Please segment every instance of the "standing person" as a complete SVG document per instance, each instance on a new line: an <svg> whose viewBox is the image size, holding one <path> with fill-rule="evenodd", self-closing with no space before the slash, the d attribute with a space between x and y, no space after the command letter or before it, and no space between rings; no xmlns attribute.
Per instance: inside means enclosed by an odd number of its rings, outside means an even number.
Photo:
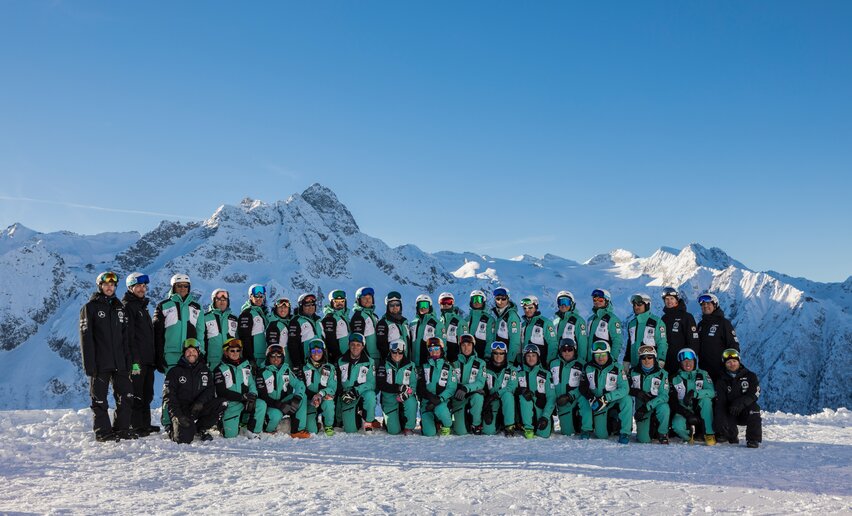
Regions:
<svg viewBox="0 0 852 516"><path fill-rule="evenodd" d="M266 287L259 284L252 284L248 290L248 298L241 308L241 312L238 319L238 337L243 347L243 356L251 365L253 371L257 372L262 366L265 360L266 342L266 330L269 318L268 310L266 304Z"/></svg>
<svg viewBox="0 0 852 516"><path fill-rule="evenodd" d="M93 414L93 429L96 440L100 442L124 439L134 439L138 437L130 428L132 410L130 397L133 389L130 378L131 362L131 354L126 313L120 301L114 296L118 277L114 272L108 271L98 275L96 279L97 290L80 310L80 338L82 365L90 384L91 406ZM116 406L114 424L109 420L107 396L111 383Z"/></svg>
<svg viewBox="0 0 852 516"><path fill-rule="evenodd" d="M405 349L406 355L410 360L414 361L414 355L411 349L411 343L409 335L409 322L402 314L402 302L401 293L392 290L385 298L386 312L378 322L376 328L376 344L378 352L382 360L386 360L389 355L389 343L401 339L405 341L407 345Z"/></svg>
<svg viewBox="0 0 852 516"><path fill-rule="evenodd" d="M187 338L199 339L203 333L203 314L201 305L190 295L191 285L189 275L179 273L171 276L169 296L156 305L153 318L155 349L157 357L157 370L164 374L177 363L183 353L183 344ZM168 412L163 404L161 423L164 428L168 428L172 425Z"/></svg>
<svg viewBox="0 0 852 516"><path fill-rule="evenodd" d="M737 426L746 425L746 431L745 435L748 448L758 448L762 438L762 425L760 408L757 402L760 395L760 388L758 376L741 364L739 350L731 348L726 350L721 354L725 367L725 372L720 378L716 385L715 423L721 442L727 441L731 444L738 444L739 440Z"/></svg>
<svg viewBox="0 0 852 516"><path fill-rule="evenodd" d="M666 357L668 345L666 338L666 327L662 320L650 312L651 297L643 292L632 295L630 300L634 314L628 322L628 341L625 354L623 367L625 371L639 366L639 356L638 351L641 346L651 346L656 348L656 356ZM664 367L666 361L662 360L660 365Z"/></svg>
<svg viewBox="0 0 852 516"><path fill-rule="evenodd" d="M250 439L259 439L262 431L266 412L266 404L262 399L258 399L257 385L249 361L242 358L242 342L238 339L231 339L223 345L224 357L214 374L214 380L217 398L223 399L227 404L222 417L222 430L224 438L232 438L238 435L241 424L246 424L246 436Z"/></svg>
<svg viewBox="0 0 852 516"><path fill-rule="evenodd" d="M521 347L520 318L517 312L517 306L509 299L509 290L503 287L498 287L493 292L495 306L491 309L494 317L496 325L496 340L507 344L508 350L508 354L507 358L509 362L516 365L519 364Z"/></svg>
<svg viewBox="0 0 852 516"><path fill-rule="evenodd" d="M466 435L469 431L475 435L481 435L483 430L482 417L486 379L486 362L474 354L475 339L471 334L462 334L459 339L459 353L456 363L458 373L457 378L457 387L450 404L453 416L453 430L456 435Z"/></svg>
<svg viewBox="0 0 852 516"><path fill-rule="evenodd" d="M507 438L514 436L515 420L516 391L518 386L517 371L516 367L507 361L508 348L504 342L494 341L490 347L489 359L486 365L486 377L487 395L485 399L482 416L483 420L483 435L495 435L501 426ZM497 424L502 416L502 425Z"/></svg>
<svg viewBox="0 0 852 516"><path fill-rule="evenodd" d="M334 364L328 363L325 351L325 345L321 338L313 338L307 344L309 351L309 358L303 369L306 387L307 411L307 419L306 430L311 433L318 433L318 414L322 416L324 432L328 436L334 436L335 409L335 395L337 391L338 381L337 369Z"/></svg>
<svg viewBox="0 0 852 516"><path fill-rule="evenodd" d="M298 309L291 319L288 330L287 353L289 357L291 368L301 371L310 355L306 345L314 338L322 338L324 334L321 319L316 313L317 307L317 297L310 293L303 293L297 298ZM325 353L328 354L328 348Z"/></svg>
<svg viewBox="0 0 852 516"><path fill-rule="evenodd" d="M616 411L619 424L619 444L628 444L630 434L632 430L632 403L628 396L629 390L625 372L621 371L618 363L611 352L609 343L602 341L596 341L591 344L592 361L586 364L585 369L588 384L580 387L584 397L580 401L580 406L582 421L581 439L588 439L593 429L597 439L605 439L609 436L608 423L608 416L611 411ZM593 426L587 426L589 419Z"/></svg>
<svg viewBox="0 0 852 516"><path fill-rule="evenodd" d="M517 392L521 418L524 429L524 437L530 439L536 436L546 438L550 437L552 430L552 416L555 404L555 393L550 372L541 362L541 350L536 344L529 344L525 347L523 358L524 362L518 374L518 388Z"/></svg>
<svg viewBox="0 0 852 516"><path fill-rule="evenodd" d="M452 417L448 404L449 399L453 397L457 387L455 368L444 356L444 343L440 337L430 337L428 343L429 360L423 366L418 377L417 394L420 399L421 409L421 431L424 436L436 436L439 432L441 436L447 436L451 434Z"/></svg>
<svg viewBox="0 0 852 516"><path fill-rule="evenodd" d="M680 369L677 360L677 354L684 348L690 348L700 353L699 335L696 322L692 314L687 311L685 297L675 289L671 287L665 287L661 294L664 304L662 319L666 327L667 351L662 362L670 378Z"/></svg>
<svg viewBox="0 0 852 516"><path fill-rule="evenodd" d="M715 395L714 384L709 374L705 371L698 368L698 358L695 352L688 348L684 348L677 358L680 365L680 370L671 381L672 387L676 393L678 402L675 408L676 412L672 419L672 430L683 440L692 443L696 434L701 435L703 432L705 442L709 447L716 444L713 426L713 410L712 401Z"/></svg>
<svg viewBox="0 0 852 516"><path fill-rule="evenodd" d="M149 282L149 276L134 271L126 279L127 290L123 297L122 302L127 320L127 327L129 334L129 344L132 358L131 379L133 393L131 422L130 429L141 437L160 431L160 427L151 424L151 404L154 394L154 372L156 368L156 355L154 345L154 332L152 319L148 309L149 299L146 295Z"/></svg>
<svg viewBox="0 0 852 516"><path fill-rule="evenodd" d="M196 436L202 441L209 441L214 438L208 432L218 421L225 409L225 403L215 397L215 389L212 374L201 356L200 348L196 339L185 340L183 356L166 376L163 389L167 409L170 414L173 425L169 434L174 442L187 444L192 442Z"/></svg>
<svg viewBox="0 0 852 516"><path fill-rule="evenodd" d="M467 322L462 311L455 304L454 294L448 292L444 292L439 295L438 300L440 308L440 320L444 329L444 333L446 337L447 357L450 361L455 362L458 356L459 350L459 336L469 333Z"/></svg>
<svg viewBox="0 0 852 516"><path fill-rule="evenodd" d="M651 435L650 431L653 418L657 421L657 435L659 444L668 444L668 433L670 416L669 399L669 380L667 372L662 368L657 359L658 350L655 346L643 345L638 349L639 366L631 369L629 379L629 394L634 398L635 416L637 431L637 440L641 443L651 443Z"/></svg>
<svg viewBox="0 0 852 516"><path fill-rule="evenodd" d="M361 333L365 339L365 346L367 354L378 364L381 358L377 344L377 327L379 320L374 312L375 306L374 297L375 293L373 287L360 287L356 292L356 305L353 309L353 314L350 320L350 331L353 333Z"/></svg>
<svg viewBox="0 0 852 516"><path fill-rule="evenodd" d="M524 314L521 323L521 341L524 347L532 344L538 346L541 363L546 365L556 357L557 349L557 342L556 331L553 322L549 319L543 316L539 310L539 302L537 296L528 296L520 300Z"/></svg>
<svg viewBox="0 0 852 516"><path fill-rule="evenodd" d="M324 316L321 322L323 329L323 339L326 345L326 349L330 360L336 361L348 351L348 345L350 330L350 326L348 316L348 308L346 294L343 290L333 290L328 294L329 304L324 307Z"/></svg>
<svg viewBox="0 0 852 516"><path fill-rule="evenodd" d="M468 330L475 338L475 354L485 360L489 360L491 349L490 344L495 340L496 330L496 321L493 315L486 307L486 295L484 291L480 290L473 290L470 294L469 305L470 309L470 313L466 321Z"/></svg>
<svg viewBox="0 0 852 516"><path fill-rule="evenodd" d="M579 405L581 384L586 381L584 370L584 364L578 359L577 346L574 340L570 338L564 338L560 340L558 357L549 363L555 397L557 414L560 422L560 432L564 435L573 435L578 432L574 421L580 417ZM591 427L591 416L588 412L583 414L588 418L585 427Z"/></svg>
<svg viewBox="0 0 852 516"><path fill-rule="evenodd" d="M284 416L291 416L291 438L307 438L311 435L305 430L307 421L305 385L292 371L284 360L284 347L279 344L273 344L267 348L265 366L257 378L258 397L266 403L266 424L264 430L268 433L276 432L279 424Z"/></svg>
<svg viewBox="0 0 852 516"><path fill-rule="evenodd" d="M405 355L405 340L399 339L390 343L389 358L380 365L377 370L377 389L381 394L381 404L384 415L384 422L389 435L397 435L401 433L411 436L416 425L417 407L417 401L413 389L417 384L417 371L415 366Z"/></svg>
<svg viewBox="0 0 852 516"><path fill-rule="evenodd" d="M227 290L219 288L213 291L211 295L211 303L204 315L204 353L207 364L211 371L215 370L221 362L223 345L226 341L237 337L238 327L238 318L230 311L230 296Z"/></svg>
<svg viewBox="0 0 852 516"><path fill-rule="evenodd" d="M416 297L416 317L409 323L410 335L410 340L412 344L413 361L417 366L422 367L427 361L429 356L427 350L429 338L436 337L442 338L443 343L444 327L439 318L435 315L432 304L431 298L427 295L423 294Z"/></svg>
<svg viewBox="0 0 852 516"><path fill-rule="evenodd" d="M614 314L611 304L611 295L608 290L600 289L596 289L592 291L593 312L588 321L589 342L603 341L609 344L611 358L617 362L620 356L622 346L621 323L620 319ZM586 363L591 362L592 358L591 354L581 358Z"/></svg>
<svg viewBox="0 0 852 516"><path fill-rule="evenodd" d="M266 342L267 348L272 345L281 345L286 351L288 339L288 330L291 319L291 303L288 298L281 296L274 301L272 311L266 329ZM290 359L285 352L285 360L289 366Z"/></svg>
<svg viewBox="0 0 852 516"><path fill-rule="evenodd" d="M740 346L733 325L725 316L719 305L719 300L715 294L706 292L699 297L699 302L702 312L702 318L698 325L700 348L698 357L712 379L717 380L724 374L724 368L721 359L723 350L730 348L739 351Z"/></svg>
<svg viewBox="0 0 852 516"><path fill-rule="evenodd" d="M562 290L557 295L557 310L553 323L556 328L556 335L558 340L566 339L570 339L574 341L576 346L576 358L582 362L588 355L588 337L585 320L576 312L576 305L573 294L569 291Z"/></svg>
<svg viewBox="0 0 852 516"><path fill-rule="evenodd" d="M362 335L356 333L349 336L349 350L338 360L338 369L340 373L340 409L345 433L353 433L358 431L357 416L361 411L363 422L363 429L368 432L373 430L372 424L375 419L376 392L375 365L370 358L364 351L364 340Z"/></svg>

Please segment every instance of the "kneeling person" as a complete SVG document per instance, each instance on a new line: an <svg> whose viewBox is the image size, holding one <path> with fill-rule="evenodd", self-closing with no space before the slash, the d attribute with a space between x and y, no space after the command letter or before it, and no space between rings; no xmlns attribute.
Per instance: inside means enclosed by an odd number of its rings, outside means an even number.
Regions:
<svg viewBox="0 0 852 516"><path fill-rule="evenodd" d="M578 432L574 420L580 416L579 401L582 396L580 392L580 385L586 381L584 370L584 366L578 358L578 346L573 338L562 338L560 342L557 358L550 363L550 370L556 398L556 409L560 424L560 432L564 435L572 435ZM584 411L583 416L587 418L586 426L591 427L591 415Z"/></svg>
<svg viewBox="0 0 852 516"><path fill-rule="evenodd" d="M518 397L521 419L524 429L524 437L528 439L538 436L546 438L550 436L552 429L551 419L555 404L555 397L550 370L541 365L541 348L535 344L529 344L524 348L523 359L523 364L518 374Z"/></svg>
<svg viewBox="0 0 852 516"><path fill-rule="evenodd" d="M477 357L474 353L475 340L472 334L462 334L459 339L459 354L457 362L458 378L458 384L451 403L453 418L453 429L456 435L466 435L468 431L468 418L469 416L470 432L477 435L482 434L482 412L484 399L485 375L486 364L482 359Z"/></svg>
<svg viewBox="0 0 852 516"><path fill-rule="evenodd" d="M217 368L214 378L217 397L228 402L222 417L222 427L223 437L232 438L237 436L241 424L246 424L246 436L251 439L258 439L262 430L266 412L266 404L262 399L258 399L257 387L252 371L252 365L241 357L242 349L242 342L237 339L230 339L223 345L224 355L222 363Z"/></svg>
<svg viewBox="0 0 852 516"><path fill-rule="evenodd" d="M667 371L661 367L657 359L657 350L655 346L643 345L638 348L638 358L639 366L631 369L630 376L630 395L634 398L635 406L635 411L634 415L637 427L637 440L641 443L647 443L651 441L650 430L652 418L656 418L658 424L656 429L659 444L668 444L668 432L670 413L669 404L669 383Z"/></svg>
<svg viewBox="0 0 852 516"><path fill-rule="evenodd" d="M421 401L421 428L424 436L434 436L438 434L437 419L441 426L440 435L445 436L451 433L452 418L448 405L448 400L454 395L457 386L455 369L451 363L444 358L444 342L438 337L430 337L427 342L428 359L422 366L422 374L419 375L417 393Z"/></svg>
<svg viewBox="0 0 852 516"><path fill-rule="evenodd" d="M680 369L671 382L677 394L676 413L672 419L672 430L685 441L692 443L696 433L700 434L703 428L705 443L710 446L716 444L713 426L713 410L712 401L715 395L715 390L712 380L707 372L698 368L698 358L695 352L689 348L684 348L678 354L677 359L680 364Z"/></svg>
<svg viewBox="0 0 852 516"><path fill-rule="evenodd" d="M375 415L376 396L375 391L375 366L372 360L364 351L364 336L354 332L349 339L349 350L338 360L338 367L340 371L340 381L342 393L340 397L340 404L344 429L345 433L353 433L357 431L357 415L359 407L363 410L364 430L371 431Z"/></svg>
<svg viewBox="0 0 852 516"><path fill-rule="evenodd" d="M416 367L405 355L405 340L399 339L389 343L389 356L377 369L377 386L381 393L381 402L385 425L389 434L396 435L402 432L406 435L411 435L416 424L417 410L417 400L413 393L412 386L417 386L417 376Z"/></svg>
<svg viewBox="0 0 852 516"><path fill-rule="evenodd" d="M628 445L630 434L632 430L631 404L628 395L629 390L625 374L611 355L611 349L608 342L598 340L591 345L592 361L585 366L585 371L588 382L588 386L583 386L584 397L580 402L581 414L584 414L581 438L588 439L593 428L596 438L604 439L609 436L608 421L608 416L611 411L617 411L619 430L619 443ZM592 418L592 427L587 422L590 414Z"/></svg>
<svg viewBox="0 0 852 516"><path fill-rule="evenodd" d="M180 443L191 443L196 435L203 441L213 440L208 430L216 424L224 410L224 403L215 397L215 390L212 376L204 360L200 359L200 348L196 339L186 339L183 354L177 363L167 374L163 388L165 403L171 419L172 427L169 433L174 441Z"/></svg>
<svg viewBox="0 0 852 516"><path fill-rule="evenodd" d="M760 393L759 381L757 375L741 364L739 352L735 349L729 348L723 352L722 357L725 367L725 373L720 377L716 391L718 397L716 401L715 424L719 431L719 435L732 444L739 444L737 425L745 425L747 446L751 448L758 448L762 438L762 424L760 412L760 408L757 403Z"/></svg>
<svg viewBox="0 0 852 516"><path fill-rule="evenodd" d="M338 384L337 370L335 366L327 361L324 341L318 338L314 338L306 343L309 350L309 359L303 368L306 387L306 396L308 403L306 414L307 419L306 430L311 433L318 433L318 414L322 416L325 435L334 436L335 406L335 395Z"/></svg>
<svg viewBox="0 0 852 516"><path fill-rule="evenodd" d="M284 347L278 343L268 346L266 353L266 364L257 379L259 396L267 405L265 431L271 433L275 432L283 416L291 416L291 436L295 438L306 438L311 436L305 429L306 419L305 385L284 361Z"/></svg>
<svg viewBox="0 0 852 516"><path fill-rule="evenodd" d="M514 435L515 417L515 398L514 394L518 386L517 369L507 361L508 345L498 340L490 344L490 358L486 365L486 384L488 393L485 399L482 413L483 427L483 435L495 435L498 430L497 422L502 415L504 434L509 437Z"/></svg>

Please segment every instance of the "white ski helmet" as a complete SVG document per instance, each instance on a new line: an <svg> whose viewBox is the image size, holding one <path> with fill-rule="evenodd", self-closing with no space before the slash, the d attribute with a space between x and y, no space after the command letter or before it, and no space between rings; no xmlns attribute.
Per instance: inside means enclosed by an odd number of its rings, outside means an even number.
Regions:
<svg viewBox="0 0 852 516"><path fill-rule="evenodd" d="M415 304L425 301L432 305L432 301L431 297L425 294L420 294L415 300Z"/></svg>
<svg viewBox="0 0 852 516"><path fill-rule="evenodd" d="M438 299L439 305L443 299L452 299L455 303L455 299L453 294L449 292L443 292L439 294Z"/></svg>
<svg viewBox="0 0 852 516"><path fill-rule="evenodd" d="M138 284L148 284L150 280L148 276L144 274L138 272L134 272L127 276L126 281L125 281L127 289L129 289Z"/></svg>
<svg viewBox="0 0 852 516"><path fill-rule="evenodd" d="M402 297L400 293L396 291L390 291L386 296L384 301L386 306L391 301L397 301L402 302Z"/></svg>
<svg viewBox="0 0 852 516"><path fill-rule="evenodd" d="M630 298L631 304L639 304L640 302L645 305L646 310L650 309L651 299L650 295L643 293L634 293Z"/></svg>
<svg viewBox="0 0 852 516"><path fill-rule="evenodd" d="M706 291L698 297L699 304L708 302L712 302L715 306L719 306L719 300L716 295Z"/></svg>
<svg viewBox="0 0 852 516"><path fill-rule="evenodd" d="M230 297L229 293L226 289L218 288L213 290L210 297L211 297L211 302L215 302L215 298L216 298L218 294L225 293L223 294L228 294L229 299Z"/></svg>
<svg viewBox="0 0 852 516"><path fill-rule="evenodd" d="M521 304L522 306L529 305L533 305L537 308L539 305L539 301L537 297L538 296L530 295L525 297L521 300Z"/></svg>
<svg viewBox="0 0 852 516"><path fill-rule="evenodd" d="M173 288L175 284L180 283L186 283L191 284L189 276L185 274L178 273L173 275L170 280L170 284Z"/></svg>

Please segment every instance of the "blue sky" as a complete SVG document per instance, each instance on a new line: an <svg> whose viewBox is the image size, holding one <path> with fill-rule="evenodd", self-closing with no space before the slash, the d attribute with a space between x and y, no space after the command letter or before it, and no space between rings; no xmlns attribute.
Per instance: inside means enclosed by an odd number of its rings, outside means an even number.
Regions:
<svg viewBox="0 0 852 516"><path fill-rule="evenodd" d="M152 229L162 218L206 218L220 205L249 197L275 202L318 181L336 191L365 232L394 245L413 243L426 250L474 251L502 257L551 253L580 261L618 247L647 256L660 246L682 247L691 242L720 247L753 269L777 271L823 281L842 281L850 275L852 204L852 5L848 2L631 2L591 5L569 2L144 2L0 2L0 227L17 222L41 231L66 229L81 233Z"/></svg>

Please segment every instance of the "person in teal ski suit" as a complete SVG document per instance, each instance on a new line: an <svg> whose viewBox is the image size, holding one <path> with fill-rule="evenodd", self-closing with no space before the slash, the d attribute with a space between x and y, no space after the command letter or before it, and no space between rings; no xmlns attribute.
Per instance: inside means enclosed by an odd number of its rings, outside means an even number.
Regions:
<svg viewBox="0 0 852 516"><path fill-rule="evenodd" d="M524 437L530 439L536 436L546 438L550 437L552 430L552 424L551 420L555 404L555 396L550 371L541 364L540 347L534 344L530 344L525 347L523 355L524 363L518 373L518 388L517 393L519 404L521 420L524 428Z"/></svg>
<svg viewBox="0 0 852 516"><path fill-rule="evenodd" d="M542 359L542 363L546 365L556 358L558 343L556 332L553 322L549 319L543 316L539 310L539 302L537 296L526 296L521 302L524 313L521 323L521 343L525 347L531 344L535 345L539 347L539 355Z"/></svg>
<svg viewBox="0 0 852 516"><path fill-rule="evenodd" d="M303 369L306 387L307 411L307 419L306 430L311 433L318 433L318 413L322 416L324 431L327 436L334 435L334 426L336 408L335 399L338 383L337 369L334 364L328 363L325 352L325 344L320 338L314 338L307 343L309 350L309 358Z"/></svg>
<svg viewBox="0 0 852 516"><path fill-rule="evenodd" d="M375 365L371 358L364 352L364 339L362 334L350 334L349 349L338 361L338 368L340 372L340 410L342 414L343 427L346 433L353 433L358 431L357 416L360 409L363 422L364 431L372 431L372 423L375 419L376 393Z"/></svg>
<svg viewBox="0 0 852 516"><path fill-rule="evenodd" d="M266 330L269 318L268 310L265 303L266 295L266 288L259 284L254 284L249 287L247 300L242 306L238 321L238 337L243 345L243 356L251 364L253 372L257 372L265 360L266 342Z"/></svg>
<svg viewBox="0 0 852 516"><path fill-rule="evenodd" d="M222 433L225 438L232 438L237 436L241 424L246 424L246 436L250 439L259 439L262 431L266 412L266 404L262 399L258 399L258 394L256 382L252 372L252 367L248 360L243 360L241 355L243 347L240 339L231 339L223 345L224 357L214 374L217 398L224 399L227 403L222 419Z"/></svg>
<svg viewBox="0 0 852 516"><path fill-rule="evenodd" d="M575 424L575 419L580 417L579 402L582 397L580 390L581 384L587 381L585 376L584 365L577 357L577 346L573 338L562 338L560 342L558 357L550 362L550 370L556 398L556 409L560 424L560 432L564 435L573 435L579 431ZM591 414L585 412L584 416L588 419L585 426L591 427Z"/></svg>
<svg viewBox="0 0 852 516"><path fill-rule="evenodd" d="M378 349L376 332L379 319L374 313L375 305L374 297L375 293L373 288L369 287L360 287L356 292L356 305L353 309L353 313L350 322L350 332L364 334L366 352L377 364L381 362L381 356Z"/></svg>
<svg viewBox="0 0 852 516"><path fill-rule="evenodd" d="M397 435L402 432L406 435L411 435L416 425L417 415L417 401L413 390L417 385L417 370L415 366L405 355L405 340L399 339L389 343L389 359L383 362L377 369L377 388L381 394L381 404L384 415L384 422L389 435Z"/></svg>
<svg viewBox="0 0 852 516"><path fill-rule="evenodd" d="M517 312L517 307L509 298L509 292L507 288L499 287L493 291L495 305L492 309L492 314L495 320L496 328L496 340L507 344L508 350L508 354L507 358L510 363L518 365L520 360L521 344L521 334L520 330L521 322L520 317Z"/></svg>
<svg viewBox="0 0 852 516"><path fill-rule="evenodd" d="M291 303L289 299L283 296L277 298L273 304L272 311L269 317L265 332L265 337L267 348L272 345L280 345L284 347L285 351L285 362L292 367L289 356L286 353L287 348L289 324L291 319Z"/></svg>
<svg viewBox="0 0 852 516"><path fill-rule="evenodd" d="M224 342L237 337L238 319L230 310L230 297L228 291L223 289L215 289L211 295L211 303L204 315L204 333L203 338L204 348L203 352L210 371L214 371L221 362Z"/></svg>
<svg viewBox="0 0 852 516"><path fill-rule="evenodd" d="M431 298L426 294L420 295L416 298L416 316L410 323L409 327L410 333L410 341L412 344L413 361L417 366L421 367L427 362L429 355L427 350L428 342L431 337L437 337L441 338L443 343L444 327L440 319L434 312Z"/></svg>
<svg viewBox="0 0 852 516"><path fill-rule="evenodd" d="M588 384L580 387L583 397L580 401L580 407L582 423L581 439L588 439L593 428L596 438L605 439L609 436L607 425L608 414L616 410L620 429L618 442L622 444L628 444L630 435L632 431L632 404L628 394L628 384L625 372L621 370L618 363L612 355L609 343L602 341L596 341L591 344L592 361L585 365L584 369ZM587 425L591 418L592 426Z"/></svg>
<svg viewBox="0 0 852 516"><path fill-rule="evenodd" d="M321 321L323 329L323 337L326 347L326 351L329 356L329 360L335 362L348 351L348 346L350 330L350 325L348 317L348 308L346 294L343 290L333 290L328 294L329 302L323 309L324 316Z"/></svg>
<svg viewBox="0 0 852 516"><path fill-rule="evenodd" d="M631 369L639 366L639 357L638 350L640 346L648 345L656 348L658 357L663 357L659 364L664 368L668 346L666 338L666 327L661 318L651 313L650 309L651 297L646 294L639 293L631 296L631 303L634 314L629 320L627 325L628 340L624 360Z"/></svg>
<svg viewBox="0 0 852 516"><path fill-rule="evenodd" d="M449 292L443 292L438 296L438 301L440 308L440 318L442 326L444 330L445 342L447 349L447 357L451 362L455 362L458 356L459 350L459 337L464 334L469 333L466 319L463 312L455 305L454 295Z"/></svg>
<svg viewBox="0 0 852 516"><path fill-rule="evenodd" d="M669 384L668 373L660 364L657 359L658 350L655 346L643 345L638 349L639 366L631 368L629 378L629 394L633 397L635 410L634 417L636 421L638 443L651 443L650 431L653 418L657 421L657 436L659 444L668 444L668 431L670 419L669 396Z"/></svg>
<svg viewBox="0 0 852 516"><path fill-rule="evenodd" d="M490 345L495 340L496 330L496 321L491 312L487 309L486 304L487 299L484 291L480 290L473 290L470 294L469 306L470 308L470 313L466 321L468 331L475 337L475 352L477 356L487 361L490 357L491 350Z"/></svg>
<svg viewBox="0 0 852 516"><path fill-rule="evenodd" d="M457 387L455 368L452 363L446 360L444 356L444 343L440 337L430 337L428 341L428 359L423 365L418 376L417 394L420 399L421 407L421 431L424 436L436 436L439 432L443 436L451 435L452 417L448 404L449 399L453 397Z"/></svg>
<svg viewBox="0 0 852 516"><path fill-rule="evenodd" d="M204 329L204 319L202 307L190 293L191 284L189 276L182 274L174 274L170 281L171 286L168 298L158 303L155 309L153 318L155 350L158 371L166 375L182 356L184 342L189 338L198 339L202 337ZM162 426L167 429L171 427L171 422L169 414L164 401L161 419Z"/></svg>
<svg viewBox="0 0 852 516"><path fill-rule="evenodd" d="M713 381L707 372L698 368L698 355L690 348L683 348L677 357L681 367L678 373L670 380L677 397L677 403L675 407L675 414L672 418L672 430L682 439L691 443L694 435L704 434L705 443L710 447L716 444L713 426L713 400L715 393Z"/></svg>
<svg viewBox="0 0 852 516"><path fill-rule="evenodd" d="M588 342L603 341L609 344L613 360L618 361L622 346L622 325L620 320L614 313L612 309L611 294L605 289L596 289L592 292L593 312L587 321ZM592 361L591 353L585 357L579 357L587 364Z"/></svg>
<svg viewBox="0 0 852 516"><path fill-rule="evenodd" d="M515 393L518 387L517 368L507 361L508 346L503 342L495 341L490 345L489 359L486 365L486 377L487 395L484 402L483 415L483 435L495 435L502 426L504 433L508 437L514 436L515 420L515 408L516 402ZM501 416L503 425L497 426Z"/></svg>
<svg viewBox="0 0 852 516"><path fill-rule="evenodd" d="M284 416L291 416L291 437L298 438L307 438L311 436L305 429L307 423L305 385L291 370L284 360L285 351L283 345L275 344L267 347L265 364L257 378L258 398L266 403L266 424L264 430L269 433L276 433L279 424Z"/></svg>
<svg viewBox="0 0 852 516"><path fill-rule="evenodd" d="M316 313L317 309L317 297L310 293L302 293L298 299L298 309L291 319L288 330L287 353L292 368L302 370L309 357L309 351L306 344L314 338L322 338L324 334L321 319ZM325 352L328 356L328 348ZM331 359L329 355L329 360L334 363Z"/></svg>
<svg viewBox="0 0 852 516"><path fill-rule="evenodd" d="M482 412L484 401L484 392L486 381L486 362L474 354L475 339L471 334L462 334L459 338L459 347L460 353L456 362L457 372L457 388L450 403L453 417L453 430L456 435L466 435L469 431L475 435L481 435L483 430L482 419Z"/></svg>
<svg viewBox="0 0 852 516"><path fill-rule="evenodd" d="M585 320L577 313L575 300L573 294L569 291L560 291L557 295L557 310L553 323L556 328L556 335L558 340L569 338L573 340L576 344L576 358L585 364L585 359L589 356L588 347L588 334Z"/></svg>
<svg viewBox="0 0 852 516"><path fill-rule="evenodd" d="M401 339L406 340L406 357L414 362L414 355L412 349L409 333L409 322L402 314L402 304L401 293L392 290L385 298L386 312L378 322L376 328L376 343L377 349L382 360L387 360L389 353L389 343Z"/></svg>

